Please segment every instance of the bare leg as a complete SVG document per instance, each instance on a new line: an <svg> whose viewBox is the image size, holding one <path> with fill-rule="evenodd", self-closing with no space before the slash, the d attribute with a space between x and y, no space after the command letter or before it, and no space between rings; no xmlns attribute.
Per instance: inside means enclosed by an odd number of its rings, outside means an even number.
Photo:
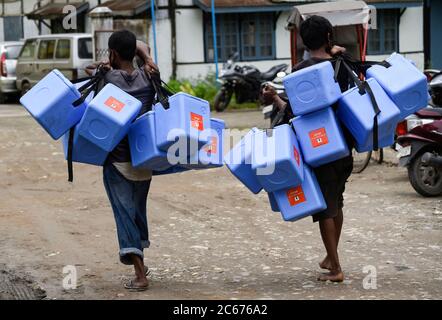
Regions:
<svg viewBox="0 0 442 320"><path fill-rule="evenodd" d="M338 209L338 213L336 217L334 218L333 219L335 223L336 229L336 242L338 246L343 224L343 212L342 208L340 209ZM330 262L328 256L328 254L320 264L319 263L320 268L330 270L331 268Z"/></svg>
<svg viewBox="0 0 442 320"><path fill-rule="evenodd" d="M135 272L135 278L136 279L132 280L132 285L136 288L147 288L149 284L145 274L145 268L143 259L137 255L134 254L130 256L130 257L133 263Z"/></svg>
<svg viewBox="0 0 442 320"><path fill-rule="evenodd" d="M325 274L320 276L317 280L324 281L329 280L335 282L342 282L344 278L339 261L337 249L337 230L336 225L334 219L324 219L319 222L322 240L326 249L328 258L330 263L330 273Z"/></svg>

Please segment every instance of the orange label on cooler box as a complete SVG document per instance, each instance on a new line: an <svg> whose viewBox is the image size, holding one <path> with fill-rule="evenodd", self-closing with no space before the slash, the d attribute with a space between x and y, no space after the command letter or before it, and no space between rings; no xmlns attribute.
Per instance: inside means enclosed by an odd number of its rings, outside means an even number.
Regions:
<svg viewBox="0 0 442 320"><path fill-rule="evenodd" d="M312 145L315 148L328 144L329 142L327 134L325 128L321 128L310 132L309 135Z"/></svg>
<svg viewBox="0 0 442 320"><path fill-rule="evenodd" d="M217 137L211 137L210 144L209 144L204 147L204 151L209 154L217 154Z"/></svg>
<svg viewBox="0 0 442 320"><path fill-rule="evenodd" d="M300 156L299 152L295 146L294 147L294 156L296 161L299 167L300 164Z"/></svg>
<svg viewBox="0 0 442 320"><path fill-rule="evenodd" d="M105 105L113 110L117 112L120 112L124 107L126 105L115 98L111 96L105 101Z"/></svg>
<svg viewBox="0 0 442 320"><path fill-rule="evenodd" d="M287 197L291 206L295 206L306 201L305 195L303 190L301 186L297 186L299 187L289 189L287 192Z"/></svg>
<svg viewBox="0 0 442 320"><path fill-rule="evenodd" d="M202 131L204 130L203 117L200 115L195 113L191 113L191 126L196 129L200 131Z"/></svg>

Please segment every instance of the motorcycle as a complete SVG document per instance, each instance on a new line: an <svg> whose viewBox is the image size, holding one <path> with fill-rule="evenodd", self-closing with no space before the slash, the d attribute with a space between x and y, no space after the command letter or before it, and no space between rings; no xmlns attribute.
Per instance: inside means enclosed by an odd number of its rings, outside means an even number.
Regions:
<svg viewBox="0 0 442 320"><path fill-rule="evenodd" d="M442 195L442 106L440 99L440 94L442 90L442 74L436 72L429 80L429 87L432 99L430 105L426 108L408 117L403 122L399 123L397 130L397 148L399 160L399 165L408 169L408 174L410 182L414 189L420 194L426 197L433 197Z"/></svg>
<svg viewBox="0 0 442 320"><path fill-rule="evenodd" d="M238 103L251 102L256 102L259 98L260 91L262 82L272 81L278 73L287 69L288 65L286 64L282 64L274 66L267 71L262 73L256 67L249 65L240 66L235 64L239 57L239 53L234 53L227 61L224 65L218 81L222 84L221 88L215 97L214 106L216 111L221 112L225 110L230 103L231 99L234 93Z"/></svg>

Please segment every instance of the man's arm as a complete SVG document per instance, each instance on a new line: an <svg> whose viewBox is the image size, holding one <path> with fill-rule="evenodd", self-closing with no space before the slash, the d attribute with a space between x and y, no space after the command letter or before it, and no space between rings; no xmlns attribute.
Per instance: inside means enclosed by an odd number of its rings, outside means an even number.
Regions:
<svg viewBox="0 0 442 320"><path fill-rule="evenodd" d="M158 66L154 63L152 58L151 57L151 50L149 46L145 43L141 41L137 41L137 47L136 54L143 64L142 66L144 70L148 76L152 77L158 77L158 79L160 75Z"/></svg>

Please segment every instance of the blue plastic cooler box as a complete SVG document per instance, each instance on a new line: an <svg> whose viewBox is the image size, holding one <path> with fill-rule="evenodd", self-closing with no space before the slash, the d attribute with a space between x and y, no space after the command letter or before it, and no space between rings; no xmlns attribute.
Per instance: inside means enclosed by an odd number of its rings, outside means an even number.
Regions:
<svg viewBox="0 0 442 320"><path fill-rule="evenodd" d="M256 128L254 128L246 134L239 143L238 143L228 152L224 158L225 163L234 176L240 180L252 193L258 194L263 188L261 184L260 184L256 175L256 170L252 170L251 161L253 145L253 133L260 130Z"/></svg>
<svg viewBox="0 0 442 320"><path fill-rule="evenodd" d="M172 166L167 159L167 153L159 149L156 143L155 134L156 133L155 126L155 112L151 111L138 118L131 126L128 135L131 153L132 165L136 168L142 167L161 171L168 169Z"/></svg>
<svg viewBox="0 0 442 320"><path fill-rule="evenodd" d="M374 117L375 113L368 93L361 95L358 88L356 87L345 92L340 100L337 114L341 121L347 128L353 136L356 142L356 150L361 153L373 150L373 135ZM367 80L368 83L373 92L381 112L378 117L378 129L379 135L378 143L380 148L389 146L394 143L394 137L396 126L400 118L400 112L396 105L388 96L375 79L372 78Z"/></svg>
<svg viewBox="0 0 442 320"><path fill-rule="evenodd" d="M103 165L108 156L108 152L101 149L78 134L78 124L74 132L72 155L72 160L75 162L89 164L99 166ZM68 131L63 137L63 149L66 161L68 157L68 147L70 131Z"/></svg>
<svg viewBox="0 0 442 320"><path fill-rule="evenodd" d="M417 69L415 65L400 54L394 53L386 60L392 66L388 68L378 65L373 66L367 70L367 77L376 79L377 81L400 110L401 114L400 119L404 119L408 116L418 111L423 108L427 107L429 99L427 80L426 76L422 72Z"/></svg>
<svg viewBox="0 0 442 320"><path fill-rule="evenodd" d="M275 193L268 193L269 203L272 211L275 212L280 212L280 210L274 194Z"/></svg>
<svg viewBox="0 0 442 320"><path fill-rule="evenodd" d="M209 135L209 143L200 148L199 152L195 153L189 157L188 162L184 167L192 169L202 169L219 167L223 167L223 151L224 141L223 136L224 134L225 124L224 120L212 118L210 121L211 130L205 130L203 134Z"/></svg>
<svg viewBox="0 0 442 320"><path fill-rule="evenodd" d="M304 166L305 173L304 174L304 182L300 186L288 188L283 190L277 191L273 194L277 206L281 212L284 220L287 221L295 221L320 212L326 209L327 206L316 178L314 174L308 166Z"/></svg>
<svg viewBox="0 0 442 320"><path fill-rule="evenodd" d="M287 93L293 113L297 116L306 114L328 107L338 101L341 95L339 83L334 80L334 69L329 60L297 71L287 76L282 80Z"/></svg>
<svg viewBox="0 0 442 320"><path fill-rule="evenodd" d="M252 169L255 170L258 180L266 192L272 192L292 186L301 184L304 178L303 162L300 150L296 136L291 126L286 124L267 130L254 132L254 146L252 154Z"/></svg>
<svg viewBox="0 0 442 320"><path fill-rule="evenodd" d="M197 98L185 93L177 93L169 98L169 108L165 109L161 103L157 103L153 109L156 114L155 118L156 124L156 134L157 144L159 148L165 151L179 139L186 139L190 146L194 144L201 147L209 142L208 137L200 134L206 129L210 129L210 106L208 102L202 99ZM168 140L169 133L171 135Z"/></svg>
<svg viewBox="0 0 442 320"><path fill-rule="evenodd" d="M331 107L309 114L301 116L295 118L292 123L299 141L304 159L307 164L314 168L337 160L348 156L350 153L341 128L336 117L335 113Z"/></svg>
<svg viewBox="0 0 442 320"><path fill-rule="evenodd" d="M84 103L76 107L72 104L81 97L80 93L72 83L58 70L53 70L26 93L19 101L26 109L47 132L52 138L56 140L63 136L67 131L78 123L82 117L86 107Z"/></svg>
<svg viewBox="0 0 442 320"><path fill-rule="evenodd" d="M105 151L110 152L116 147L127 134L131 125L132 121L136 118L140 111L142 103L138 100L112 84L107 84L96 96L89 104L79 125L78 130L80 135Z"/></svg>

